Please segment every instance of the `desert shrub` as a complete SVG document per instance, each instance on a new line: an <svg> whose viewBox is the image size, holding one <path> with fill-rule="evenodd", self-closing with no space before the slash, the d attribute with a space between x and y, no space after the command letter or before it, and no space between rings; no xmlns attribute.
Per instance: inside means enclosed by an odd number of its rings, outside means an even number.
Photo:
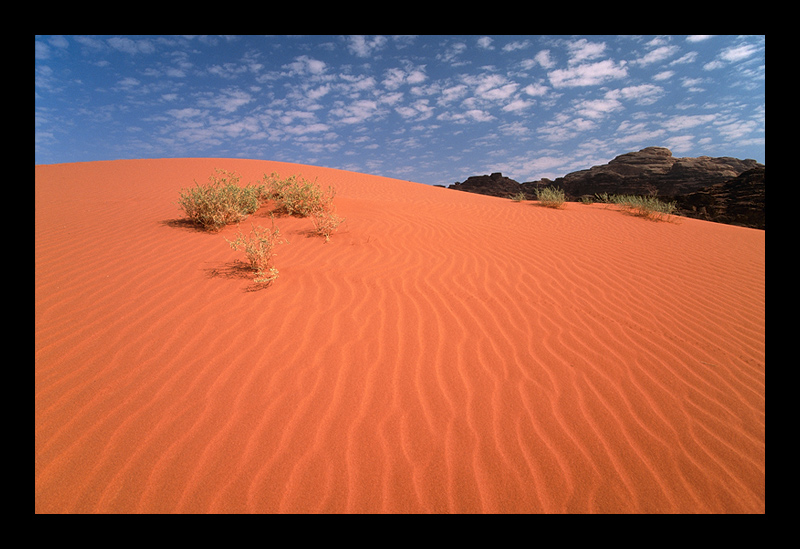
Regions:
<svg viewBox="0 0 800 549"><path fill-rule="evenodd" d="M516 202L521 202L526 200L526 195L524 192L520 191L520 192L512 196L511 199L512 200Z"/></svg>
<svg viewBox="0 0 800 549"><path fill-rule="evenodd" d="M553 208L563 208L566 201L564 190L554 187L546 187L544 188L537 188L536 191L537 198L542 206Z"/></svg>
<svg viewBox="0 0 800 549"><path fill-rule="evenodd" d="M240 222L259 208L261 191L259 187L250 185L243 188L237 185L241 177L233 172L217 169L216 174L210 175L208 183L201 185L195 181L195 187L181 190L178 205L185 213L189 220L207 230L217 231L227 225Z"/></svg>
<svg viewBox="0 0 800 549"><path fill-rule="evenodd" d="M255 274L254 281L261 284L268 284L278 278L278 270L273 265L274 249L276 245L282 243L279 229L273 225L268 229L258 226L252 226L250 234L245 236L239 229L236 240L228 241L232 249L244 251Z"/></svg>
<svg viewBox="0 0 800 549"><path fill-rule="evenodd" d="M329 208L327 208L322 210L316 211L311 215L315 229L315 233L325 238L326 243L330 241L330 237L345 220Z"/></svg>
<svg viewBox="0 0 800 549"><path fill-rule="evenodd" d="M613 196L609 195L606 191L600 194L596 193L595 194L596 199L602 203L607 203L605 204L611 203Z"/></svg>
<svg viewBox="0 0 800 549"><path fill-rule="evenodd" d="M663 202L654 196L614 195L609 201L619 206L624 210L629 212L634 215L653 220L666 220L676 211L676 202Z"/></svg>
<svg viewBox="0 0 800 549"><path fill-rule="evenodd" d="M260 188L261 197L276 201L276 209L284 214L302 217L308 217L315 213L326 209L332 201L336 191L330 186L327 191L323 191L316 181L311 182L298 175L292 175L283 180L276 172L269 176L265 176L264 183Z"/></svg>
<svg viewBox="0 0 800 549"><path fill-rule="evenodd" d="M279 174L274 172L263 177L263 183L259 188L259 192L262 199L275 201L275 211L288 215L300 217L311 217L314 225L314 233L324 237L327 243L334 231L346 220L335 213L333 205L333 200L336 194L334 187L328 186L327 190L323 190L316 180L311 182L298 175L294 175L282 179Z"/></svg>

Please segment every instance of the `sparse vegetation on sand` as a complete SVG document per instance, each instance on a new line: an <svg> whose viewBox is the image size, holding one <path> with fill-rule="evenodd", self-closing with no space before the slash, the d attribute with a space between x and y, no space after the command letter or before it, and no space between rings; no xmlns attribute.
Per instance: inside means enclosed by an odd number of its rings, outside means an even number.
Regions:
<svg viewBox="0 0 800 549"><path fill-rule="evenodd" d="M312 214L312 218L315 229L315 233L325 238L326 243L330 241L331 236L345 220L333 211L333 210L329 208L323 210L317 211Z"/></svg>
<svg viewBox="0 0 800 549"><path fill-rule="evenodd" d="M217 169L206 184L202 185L196 182L194 187L181 190L178 206L183 209L189 220L206 230L216 232L230 224L237 224L258 210L263 203L273 201L272 225L269 229L253 225L249 234L245 235L239 229L234 240L226 240L232 249L244 251L255 274L255 283L269 284L278 278L278 270L272 265L275 245L286 242L281 239L280 231L275 225L273 213L312 218L314 228L312 232L325 238L326 243L330 241L331 236L345 220L335 212L333 202L336 192L331 185L325 191L315 181L311 182L297 175L281 178L276 172L264 177L260 183L239 187L240 176L234 172Z"/></svg>
<svg viewBox="0 0 800 549"><path fill-rule="evenodd" d="M336 193L332 186L328 186L327 190L323 190L316 182L309 181L300 176L293 175L283 180L277 173L273 173L269 176L265 175L262 193L265 197L276 202L276 211L289 215L301 217L311 217L314 225L314 233L324 237L327 244L332 235L345 220L336 213L332 204Z"/></svg>
<svg viewBox="0 0 800 549"><path fill-rule="evenodd" d="M520 192L512 196L511 199L512 201L519 202L525 201L527 198L525 193L521 191Z"/></svg>
<svg viewBox="0 0 800 549"><path fill-rule="evenodd" d="M268 176L264 175L264 183L261 187L261 192L264 197L275 201L277 211L289 215L301 217L308 217L319 211L329 210L336 192L330 185L326 192L317 184L316 180L312 182L307 180L300 175L292 175L283 180L276 172Z"/></svg>
<svg viewBox="0 0 800 549"><path fill-rule="evenodd" d="M653 196L617 195L608 195L608 193L603 193L595 196L602 202L617 205L623 210L637 216L656 221L664 221L669 220L671 215L676 211L676 202L664 202Z"/></svg>
<svg viewBox="0 0 800 549"><path fill-rule="evenodd" d="M219 231L226 225L238 223L257 210L260 206L261 190L258 186L249 185L243 188L238 185L240 177L237 173L217 169L215 174L210 175L208 183L201 185L195 181L195 186L188 189L181 189L178 206L183 209L189 220L206 230L213 231Z"/></svg>
<svg viewBox="0 0 800 549"><path fill-rule="evenodd" d="M269 284L278 278L279 272L273 265L274 249L276 245L286 242L281 239L280 231L274 224L268 229L253 225L249 234L245 235L239 229L236 240L228 241L232 249L244 251L255 274L254 281L260 284Z"/></svg>
<svg viewBox="0 0 800 549"><path fill-rule="evenodd" d="M558 209L563 208L566 201L565 194L563 190L556 187L545 187L543 188L537 188L536 191L537 198L542 206Z"/></svg>

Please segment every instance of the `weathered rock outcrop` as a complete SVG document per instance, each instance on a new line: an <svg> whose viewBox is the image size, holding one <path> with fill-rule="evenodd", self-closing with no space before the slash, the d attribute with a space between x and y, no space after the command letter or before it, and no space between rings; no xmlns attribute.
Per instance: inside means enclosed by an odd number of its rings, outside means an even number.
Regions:
<svg viewBox="0 0 800 549"><path fill-rule="evenodd" d="M558 178L555 183L563 188L569 196L576 197L606 192L610 194L645 194L655 192L660 196L674 196L688 194L711 185L724 182L736 177L743 172L763 165L751 159L743 160L730 157L717 157L675 158L669 149L661 147L649 147L639 151L620 155L606 164L568 174L562 178Z"/></svg>
<svg viewBox="0 0 800 549"><path fill-rule="evenodd" d="M670 200L675 200L682 215L725 223L764 228L765 189L764 182L765 166L751 159L742 160L731 157L717 157L675 158L669 149L662 147L649 147L638 151L618 156L606 164L570 173L553 181L548 179L519 183L499 173L471 177L462 183L457 182L448 188L476 193L507 198L523 192L531 199L535 198L535 189L552 185L562 188L571 201L604 193L613 194L655 195Z"/></svg>
<svg viewBox="0 0 800 549"><path fill-rule="evenodd" d="M504 176L499 171L490 175L471 176L462 183L456 182L448 188L474 193L502 197L510 197L520 192L520 184L516 181Z"/></svg>
<svg viewBox="0 0 800 549"><path fill-rule="evenodd" d="M765 166L760 166L744 172L729 181L713 185L693 193L674 197L679 213L685 216L717 222L761 229L765 229Z"/></svg>

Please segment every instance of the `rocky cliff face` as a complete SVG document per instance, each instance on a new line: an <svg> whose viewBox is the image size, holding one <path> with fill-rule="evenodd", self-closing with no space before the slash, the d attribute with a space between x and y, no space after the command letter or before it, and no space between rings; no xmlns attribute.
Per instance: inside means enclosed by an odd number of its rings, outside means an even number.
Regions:
<svg viewBox="0 0 800 549"><path fill-rule="evenodd" d="M471 177L462 183L457 182L448 188L507 198L523 192L531 199L535 199L535 189L552 185L562 188L571 200L603 193L614 194L655 195L670 200L675 200L682 215L764 229L765 188L764 184L765 166L751 159L743 160L730 157L717 157L675 158L669 149L661 147L649 147L638 151L618 156L606 164L570 173L553 181L546 179L521 184L499 173Z"/></svg>
<svg viewBox="0 0 800 549"><path fill-rule="evenodd" d="M589 169L571 173L556 180L556 184L561 186L568 195L575 197L606 192L610 194L641 194L654 191L661 196L674 196L687 194L717 183L721 183L736 177L743 172L761 166L754 160L742 160L730 157L717 157L675 158L669 149L661 147L649 147L639 151L620 155L605 165L595 166Z"/></svg>
<svg viewBox="0 0 800 549"><path fill-rule="evenodd" d="M727 182L715 184L690 194L674 197L679 213L685 216L717 222L761 229L765 229L765 167L761 166L744 172Z"/></svg>
<svg viewBox="0 0 800 549"><path fill-rule="evenodd" d="M462 183L457 182L447 188L480 194L508 198L520 192L521 188L518 182L502 175L502 173L497 172L490 175L471 176Z"/></svg>

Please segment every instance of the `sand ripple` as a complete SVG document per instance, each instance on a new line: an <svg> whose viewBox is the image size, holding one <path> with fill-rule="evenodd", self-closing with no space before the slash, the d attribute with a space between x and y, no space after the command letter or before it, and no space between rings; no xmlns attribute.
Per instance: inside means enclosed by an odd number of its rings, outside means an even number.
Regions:
<svg viewBox="0 0 800 549"><path fill-rule="evenodd" d="M178 159L36 166L35 397L35 511L41 513L765 513L765 232L686 219L673 223L652 223L605 207L573 204L560 211L369 175L266 161ZM309 220L279 218L276 223L290 242L276 250L280 278L267 290L255 291L224 239L234 228L212 236L185 226L174 203L179 189L206 178L215 167L238 170L246 181L270 172L299 173L336 186L338 210L348 220L328 244L308 235ZM261 211L246 222L269 223Z"/></svg>

